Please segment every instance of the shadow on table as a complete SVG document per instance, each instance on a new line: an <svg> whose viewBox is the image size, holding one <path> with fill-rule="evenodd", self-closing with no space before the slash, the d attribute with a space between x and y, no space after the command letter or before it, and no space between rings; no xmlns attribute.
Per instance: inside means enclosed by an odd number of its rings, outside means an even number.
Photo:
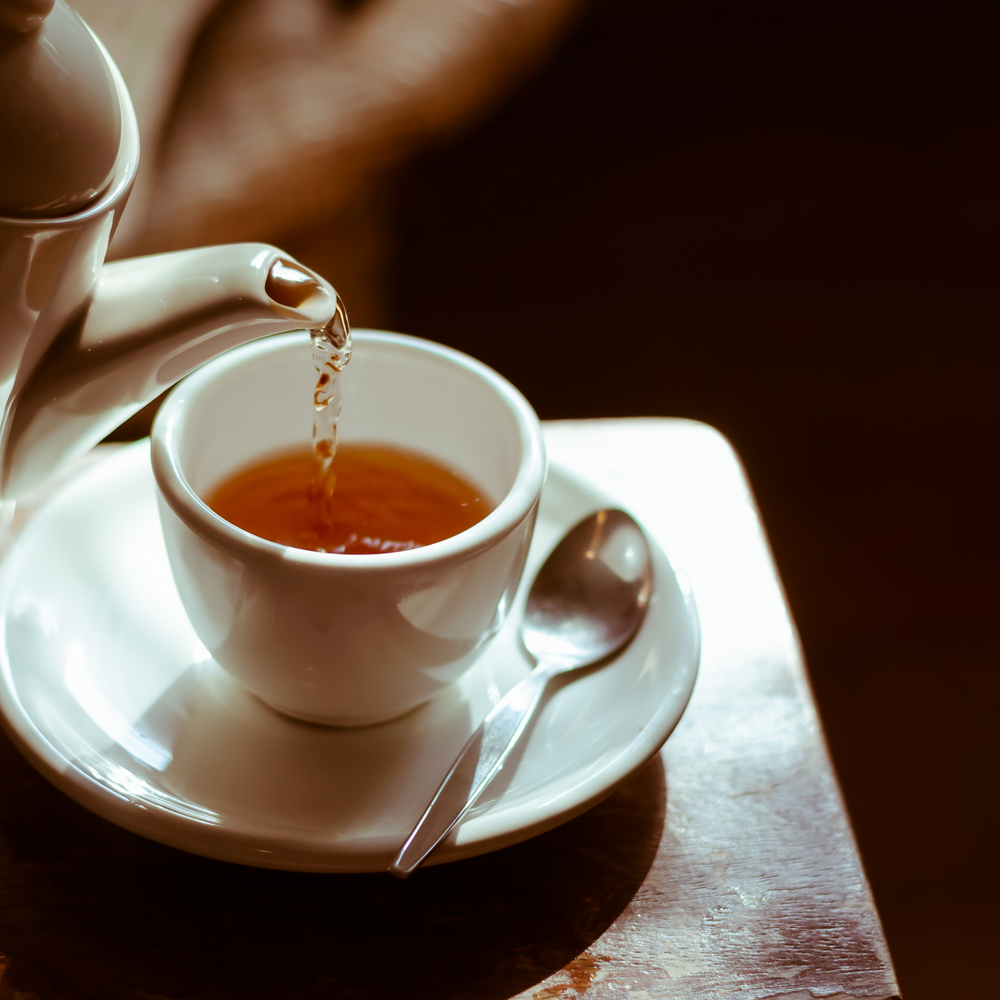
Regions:
<svg viewBox="0 0 1000 1000"><path fill-rule="evenodd" d="M10 989L49 998L283 998L347 995L363 997L505 998L525 990L567 965L602 934L633 899L653 862L662 833L666 803L665 775L659 756L602 804L563 826L523 844L463 862L423 870L404 883L383 875L336 876L265 871L206 860L149 842L102 821L49 787L0 735L0 949L7 962L5 974L0 958L0 998Z"/></svg>

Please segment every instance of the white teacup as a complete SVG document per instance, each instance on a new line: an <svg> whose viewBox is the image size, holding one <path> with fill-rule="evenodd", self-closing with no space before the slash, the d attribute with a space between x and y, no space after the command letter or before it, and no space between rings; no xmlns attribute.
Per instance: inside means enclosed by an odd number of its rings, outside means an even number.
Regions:
<svg viewBox="0 0 1000 1000"><path fill-rule="evenodd" d="M356 331L353 357L342 378L344 407L339 427L341 441L382 443L420 452L451 467L484 490L495 505L488 517L464 532L423 548L375 555L326 554L287 547L253 535L218 516L201 499L238 470L279 452L310 444L314 379L308 334L292 333L249 344L210 362L178 386L160 410L152 432L152 460L164 538L179 594L194 628L214 659L245 687L282 713L318 723L356 725L384 720L405 713L460 676L502 624L523 570L545 472L544 446L537 417L523 396L495 372L465 355L434 343L395 334Z"/></svg>

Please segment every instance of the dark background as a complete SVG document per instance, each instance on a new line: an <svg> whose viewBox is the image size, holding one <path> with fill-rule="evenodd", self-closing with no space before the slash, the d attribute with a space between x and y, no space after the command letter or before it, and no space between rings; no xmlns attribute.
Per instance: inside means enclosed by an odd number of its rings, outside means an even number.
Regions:
<svg viewBox="0 0 1000 1000"><path fill-rule="evenodd" d="M1000 6L607 0L590 4L545 66L470 136L424 157L398 187L392 326L448 343L484 359L521 387L543 418L673 414L707 421L728 435L746 464L801 636L831 748L906 999L990 996L997 924L994 717L997 711L996 450L1000 251Z"/></svg>

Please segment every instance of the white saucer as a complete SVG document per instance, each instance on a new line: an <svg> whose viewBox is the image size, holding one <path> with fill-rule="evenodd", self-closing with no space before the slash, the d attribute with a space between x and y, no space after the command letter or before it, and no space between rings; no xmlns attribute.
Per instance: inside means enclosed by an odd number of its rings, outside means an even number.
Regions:
<svg viewBox="0 0 1000 1000"><path fill-rule="evenodd" d="M163 843L214 858L266 867L320 871L384 870L465 741L490 708L530 667L516 640L526 586L566 528L614 499L551 466L522 588L506 625L466 676L424 706L396 721L357 729L333 729L297 722L277 714L243 691L211 660L190 627L176 594L160 534L146 442L140 442L87 469L60 491L18 537L0 567L0 705L10 737L40 772L78 802L114 823ZM698 672L698 626L692 599L655 543L656 591L640 634L615 661L555 690L536 720L522 753L502 771L473 813L435 854L434 863L475 855L526 839L573 817L604 797L655 754L680 719Z"/></svg>

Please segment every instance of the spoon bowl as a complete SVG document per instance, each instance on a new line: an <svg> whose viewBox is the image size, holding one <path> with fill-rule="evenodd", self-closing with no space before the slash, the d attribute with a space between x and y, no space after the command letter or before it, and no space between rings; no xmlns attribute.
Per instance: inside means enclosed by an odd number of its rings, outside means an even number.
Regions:
<svg viewBox="0 0 1000 1000"><path fill-rule="evenodd" d="M638 524L621 510L601 510L577 525L565 535L536 576L527 600L521 636L526 649L539 663L550 658L564 658L580 666L595 662L620 649L633 635L644 614L651 593L652 574L650 552Z"/></svg>

